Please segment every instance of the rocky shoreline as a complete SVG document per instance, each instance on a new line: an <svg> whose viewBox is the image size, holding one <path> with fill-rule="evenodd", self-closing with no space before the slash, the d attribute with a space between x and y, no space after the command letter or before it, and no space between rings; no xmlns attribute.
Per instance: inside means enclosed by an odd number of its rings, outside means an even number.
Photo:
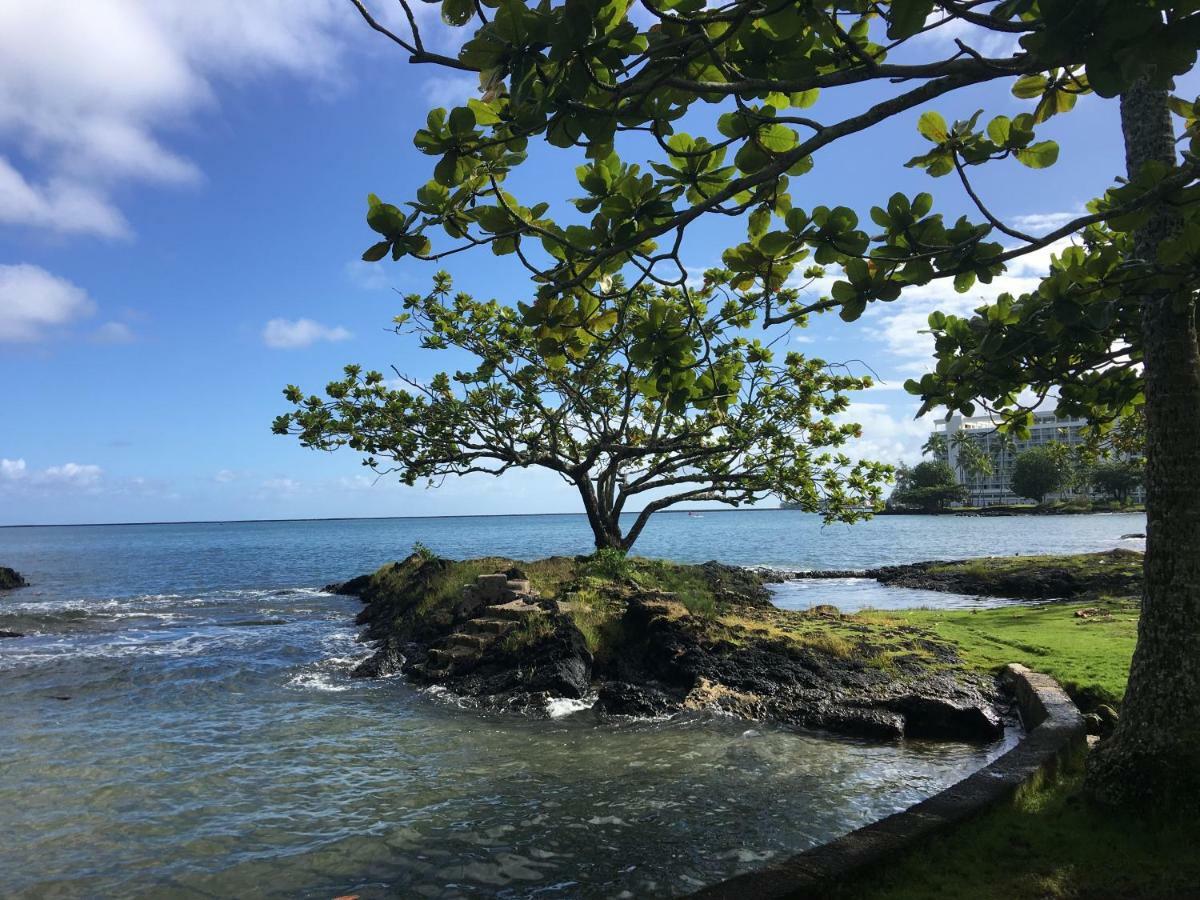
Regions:
<svg viewBox="0 0 1200 900"><path fill-rule="evenodd" d="M1025 600L1072 600L1108 594L1122 596L1137 595L1141 588L1141 553L1133 550L1116 549L1099 553L1065 557L991 557L973 560L936 560L864 570L830 570L798 572L789 577L800 579L855 578L873 579L885 585L934 591Z"/></svg>
<svg viewBox="0 0 1200 900"><path fill-rule="evenodd" d="M600 716L663 716L685 711L714 710L734 716L875 739L908 738L986 741L1001 737L1008 702L994 678L967 669L950 645L915 627L872 628L827 606L807 613L781 611L772 605L764 583L779 577L711 562L696 567L635 560L622 572L598 572L588 558L544 560L528 564L496 559L455 562L417 555L330 589L359 596L365 604L357 620L376 652L353 672L357 677L383 677L399 673L421 685L437 685L484 707L539 711L555 698L595 699L594 710Z"/></svg>

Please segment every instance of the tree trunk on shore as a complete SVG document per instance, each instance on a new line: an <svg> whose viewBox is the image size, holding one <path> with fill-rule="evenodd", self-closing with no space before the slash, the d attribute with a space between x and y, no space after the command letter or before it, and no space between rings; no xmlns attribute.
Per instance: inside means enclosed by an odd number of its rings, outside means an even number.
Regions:
<svg viewBox="0 0 1200 900"><path fill-rule="evenodd" d="M1180 812L1200 806L1200 354L1198 350L1195 300L1191 287L1176 291L1152 288L1142 299L1142 334L1146 399L1146 482L1147 546L1144 564L1144 590L1137 643L1118 728L1090 757L1086 784L1092 796L1107 804ZM1131 177L1150 161L1177 165L1166 92L1139 82L1122 96L1120 105L1128 173ZM1182 228L1181 216L1167 203L1161 203L1135 235L1134 252L1138 258L1154 265L1161 243Z"/></svg>
<svg viewBox="0 0 1200 900"><path fill-rule="evenodd" d="M627 550L626 543L623 538L617 517L612 510L603 508L599 495L589 480L582 478L577 483L591 530L593 531L595 549L612 549Z"/></svg>

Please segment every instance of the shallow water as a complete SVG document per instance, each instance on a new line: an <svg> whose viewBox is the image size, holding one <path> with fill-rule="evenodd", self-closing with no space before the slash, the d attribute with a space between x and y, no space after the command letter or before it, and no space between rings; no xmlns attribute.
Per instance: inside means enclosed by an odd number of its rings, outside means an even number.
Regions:
<svg viewBox="0 0 1200 900"><path fill-rule="evenodd" d="M714 718L602 724L587 710L546 722L466 710L397 680L354 682L346 673L366 649L354 643L355 600L322 594L316 586L405 554L415 539L455 556L502 552L528 557L586 549L586 531L577 517L492 520L408 520L0 530L0 562L21 569L36 585L0 598L0 628L29 634L0 642L0 860L5 896L325 897L345 893L375 896L638 896L678 894L824 840L912 803L978 767L1004 748L954 744L859 742ZM910 520L910 531L883 519L831 542L814 518L795 513L738 513L663 521L638 549L647 554L812 568L849 568L990 549L998 553L1113 547L1122 533L1143 530L1137 516L1038 520L1039 529L994 527L1018 520ZM927 523L955 523L938 538Z"/></svg>

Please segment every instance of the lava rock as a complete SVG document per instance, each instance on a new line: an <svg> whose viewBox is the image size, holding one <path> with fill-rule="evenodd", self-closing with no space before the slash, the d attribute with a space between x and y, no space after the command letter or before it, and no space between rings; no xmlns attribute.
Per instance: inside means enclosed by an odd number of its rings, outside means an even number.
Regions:
<svg viewBox="0 0 1200 900"><path fill-rule="evenodd" d="M0 590L9 590L25 586L29 583L14 569L8 567L0 566Z"/></svg>
<svg viewBox="0 0 1200 900"><path fill-rule="evenodd" d="M344 582L332 583L322 588L322 592L339 595L361 597L363 591L369 583L372 576L368 574L358 576L350 579Z"/></svg>

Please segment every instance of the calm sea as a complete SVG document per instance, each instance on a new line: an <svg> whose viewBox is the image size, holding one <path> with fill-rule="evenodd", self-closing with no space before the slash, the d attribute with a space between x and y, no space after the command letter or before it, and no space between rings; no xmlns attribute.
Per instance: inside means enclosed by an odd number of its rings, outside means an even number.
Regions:
<svg viewBox="0 0 1200 900"><path fill-rule="evenodd" d="M0 529L0 563L22 570L34 586L0 597L0 628L27 634L0 642L0 866L4 896L321 897L352 893L363 897L636 897L678 894L829 838L916 801L979 766L1003 748L948 744L873 744L713 718L610 724L583 710L545 722L461 709L436 692L414 690L400 679L353 682L346 673L367 651L353 640L357 600L321 594L319 587L406 555L417 540L452 558L493 553L521 558L588 552L588 529L580 515ZM636 548L643 555L801 569L858 568L930 558L1095 550L1142 543L1121 536L1145 530L1138 515L989 518L884 517L853 527L823 527L817 518L796 511L660 514ZM865 582L818 582L780 589L781 606L971 604L970 598L889 591Z"/></svg>

